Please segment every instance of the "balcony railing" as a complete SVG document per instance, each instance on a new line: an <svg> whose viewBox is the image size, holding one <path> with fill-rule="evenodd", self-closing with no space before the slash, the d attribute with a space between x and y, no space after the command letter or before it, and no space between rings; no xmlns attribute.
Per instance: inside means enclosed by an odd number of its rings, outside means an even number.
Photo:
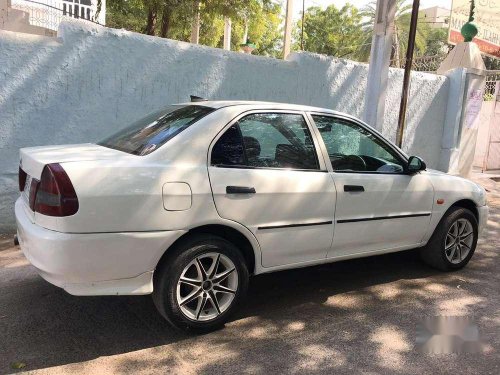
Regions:
<svg viewBox="0 0 500 375"><path fill-rule="evenodd" d="M47 29L57 31L59 25L63 17L70 17L84 20L98 24L97 0L46 0L35 1L33 0L11 0L10 7L27 13L29 20L29 24L35 26L43 27Z"/></svg>

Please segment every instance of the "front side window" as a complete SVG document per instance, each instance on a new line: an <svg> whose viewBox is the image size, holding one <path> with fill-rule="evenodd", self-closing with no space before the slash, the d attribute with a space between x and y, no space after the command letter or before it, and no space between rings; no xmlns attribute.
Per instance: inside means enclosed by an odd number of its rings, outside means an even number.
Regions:
<svg viewBox="0 0 500 375"><path fill-rule="evenodd" d="M400 173L404 171L404 161L387 145L372 133L360 126L349 121L328 116L312 115L324 141L330 158L333 170L339 172L364 172L387 173Z"/></svg>
<svg viewBox="0 0 500 375"><path fill-rule="evenodd" d="M164 144L182 131L214 110L213 108L195 105L190 105L186 106L171 106L160 111L151 114L135 122L127 127L97 143L102 146L115 149L136 155L146 155L152 152Z"/></svg>
<svg viewBox="0 0 500 375"><path fill-rule="evenodd" d="M298 114L266 113L246 115L227 130L216 143L212 150L211 164L218 166L240 166L260 168L282 168L311 170L319 169L317 156L310 131L302 115Z"/></svg>

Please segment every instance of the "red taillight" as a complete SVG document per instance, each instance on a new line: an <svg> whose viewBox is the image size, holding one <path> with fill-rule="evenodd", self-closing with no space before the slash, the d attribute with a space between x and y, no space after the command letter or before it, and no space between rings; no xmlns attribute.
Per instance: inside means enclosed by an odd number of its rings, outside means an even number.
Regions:
<svg viewBox="0 0 500 375"><path fill-rule="evenodd" d="M25 171L24 172L20 166L19 167L18 179L19 181L19 190L22 192L24 189L26 182L27 177L27 173Z"/></svg>
<svg viewBox="0 0 500 375"><path fill-rule="evenodd" d="M40 181L36 179L32 178L31 181L29 192L29 206L32 211L35 211L35 203L37 192L39 185Z"/></svg>
<svg viewBox="0 0 500 375"><path fill-rule="evenodd" d="M50 216L69 216L75 214L78 210L79 205L75 190L67 174L60 164L55 163L46 165L43 170L40 181L37 185L35 202L34 207L36 212Z"/></svg>

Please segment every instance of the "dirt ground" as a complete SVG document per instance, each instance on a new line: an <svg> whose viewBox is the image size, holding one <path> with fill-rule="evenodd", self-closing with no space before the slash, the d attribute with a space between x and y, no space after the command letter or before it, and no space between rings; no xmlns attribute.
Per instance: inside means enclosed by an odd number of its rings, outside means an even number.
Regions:
<svg viewBox="0 0 500 375"><path fill-rule="evenodd" d="M74 297L42 280L24 258L18 247L12 246L12 236L0 236L0 373L16 373L22 371L37 373L101 373L241 374L300 373L433 374L500 374L500 184L483 175L474 178L489 191L490 219L470 264L460 272L444 273L428 268L420 262L416 251L374 257L254 277L251 282L248 303L223 330L200 336L176 332L163 321L157 313L149 296L133 297ZM470 316L479 325L484 350L477 354L428 355L418 352L415 347L416 328L425 316Z"/></svg>

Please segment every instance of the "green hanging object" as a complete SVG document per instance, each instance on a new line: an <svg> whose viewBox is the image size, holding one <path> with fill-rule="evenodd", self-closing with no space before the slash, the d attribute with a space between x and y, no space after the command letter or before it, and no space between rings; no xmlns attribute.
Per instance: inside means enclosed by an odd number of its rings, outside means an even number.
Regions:
<svg viewBox="0 0 500 375"><path fill-rule="evenodd" d="M245 53L250 54L251 54L254 49L255 51L256 45L253 43L251 43L249 38L248 37L246 43L242 44L240 44L240 46Z"/></svg>
<svg viewBox="0 0 500 375"><path fill-rule="evenodd" d="M246 43L242 44L240 44L240 47L245 48L243 47L248 47L254 49L256 48L256 46L253 42L252 44L249 38L247 38Z"/></svg>
<svg viewBox="0 0 500 375"><path fill-rule="evenodd" d="M474 22L473 24L474 19L475 9L475 1L471 0L471 3L469 19L467 23L461 28L461 33L464 38L465 42L471 42L478 33L478 29Z"/></svg>

